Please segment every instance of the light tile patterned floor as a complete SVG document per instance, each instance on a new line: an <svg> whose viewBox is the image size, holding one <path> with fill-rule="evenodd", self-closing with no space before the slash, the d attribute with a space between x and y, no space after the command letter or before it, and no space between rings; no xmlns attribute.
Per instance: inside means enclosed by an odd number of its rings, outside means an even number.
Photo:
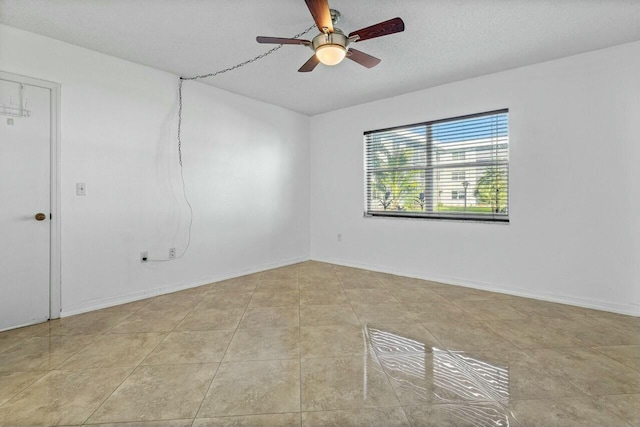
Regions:
<svg viewBox="0 0 640 427"><path fill-rule="evenodd" d="M101 425L138 427L279 426L414 426L640 426L640 318L620 315L315 262L308 262L3 333L0 333L0 426Z"/></svg>

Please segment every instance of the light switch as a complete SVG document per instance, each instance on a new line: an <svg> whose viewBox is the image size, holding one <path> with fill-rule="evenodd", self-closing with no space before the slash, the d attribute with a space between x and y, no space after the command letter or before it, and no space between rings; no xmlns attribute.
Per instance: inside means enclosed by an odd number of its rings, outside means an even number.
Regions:
<svg viewBox="0 0 640 427"><path fill-rule="evenodd" d="M86 184L84 183L76 183L76 194L79 196L85 196L86 194Z"/></svg>

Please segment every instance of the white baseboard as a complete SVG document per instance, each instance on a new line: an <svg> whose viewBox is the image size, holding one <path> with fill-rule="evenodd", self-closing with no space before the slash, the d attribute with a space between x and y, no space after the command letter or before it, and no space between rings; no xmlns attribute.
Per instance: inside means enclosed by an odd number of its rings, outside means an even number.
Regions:
<svg viewBox="0 0 640 427"><path fill-rule="evenodd" d="M384 266L319 257L312 260L338 265L363 269L442 283L450 285L459 286L558 303L565 304L634 316L640 316L640 308L630 305L624 305L572 296L561 295L544 292L533 292L526 290L500 288L487 283L443 276L420 274L398 270ZM152 297L175 292L241 276L311 260L309 256L289 259L275 263L265 264L254 268L240 270L222 275L208 277L186 283L173 284L118 296L89 300L81 305L62 310L61 317L65 317L136 301Z"/></svg>
<svg viewBox="0 0 640 427"><path fill-rule="evenodd" d="M524 290L501 288L488 283L449 277L433 275L429 276L420 274L396 270L392 268L364 263L346 261L330 258L314 257L313 260L338 265L349 267L360 268L378 272L437 282L449 285L459 286L488 291L558 303L593 309L640 317L640 308L632 305L614 303L578 297L545 292L532 292L528 290Z"/></svg>
<svg viewBox="0 0 640 427"><path fill-rule="evenodd" d="M253 268L240 270L222 275L216 275L185 283L173 284L144 290L128 294L110 297L93 299L85 302L81 305L73 306L67 309L63 308L60 314L62 317L66 317L136 301L156 296L162 295L209 284L242 276L256 273L275 268L291 265L311 259L307 256L284 260L279 262L266 264Z"/></svg>
<svg viewBox="0 0 640 427"><path fill-rule="evenodd" d="M35 325L41 323L46 322L50 319L45 318L43 319L39 319L16 325L0 329L0 332L3 332L16 329L23 328L29 326Z"/></svg>

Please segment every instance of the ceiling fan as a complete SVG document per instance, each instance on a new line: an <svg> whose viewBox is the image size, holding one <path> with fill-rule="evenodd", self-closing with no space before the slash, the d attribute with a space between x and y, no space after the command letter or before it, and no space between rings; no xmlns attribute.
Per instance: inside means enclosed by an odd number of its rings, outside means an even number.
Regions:
<svg viewBox="0 0 640 427"><path fill-rule="evenodd" d="M347 36L338 28L334 26L340 18L340 12L329 8L328 0L304 0L311 13L317 26L321 33L314 37L311 41L300 39L257 36L257 43L287 44L308 46L314 51L314 55L297 71L302 72L311 72L321 62L326 65L335 65L341 62L345 57L368 68L376 66L382 60L348 46L353 43L404 31L404 23L401 18L395 18L352 32Z"/></svg>

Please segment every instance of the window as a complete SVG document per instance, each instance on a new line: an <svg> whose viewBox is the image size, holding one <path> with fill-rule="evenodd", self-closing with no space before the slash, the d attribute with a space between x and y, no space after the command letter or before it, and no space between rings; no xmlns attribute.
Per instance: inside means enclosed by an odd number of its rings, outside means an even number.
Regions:
<svg viewBox="0 0 640 427"><path fill-rule="evenodd" d="M456 151L452 151L452 160L465 160L466 156L465 151L461 150L454 150Z"/></svg>
<svg viewBox="0 0 640 427"><path fill-rule="evenodd" d="M454 200L462 200L466 198L466 195L464 191L459 191L453 190L451 193L451 199Z"/></svg>
<svg viewBox="0 0 640 427"><path fill-rule="evenodd" d="M495 221L508 222L509 208L508 109L473 115L365 132L364 136L365 152L365 216L376 216Z"/></svg>
<svg viewBox="0 0 640 427"><path fill-rule="evenodd" d="M455 170L451 172L451 180L454 181L464 181L465 179L465 170Z"/></svg>

